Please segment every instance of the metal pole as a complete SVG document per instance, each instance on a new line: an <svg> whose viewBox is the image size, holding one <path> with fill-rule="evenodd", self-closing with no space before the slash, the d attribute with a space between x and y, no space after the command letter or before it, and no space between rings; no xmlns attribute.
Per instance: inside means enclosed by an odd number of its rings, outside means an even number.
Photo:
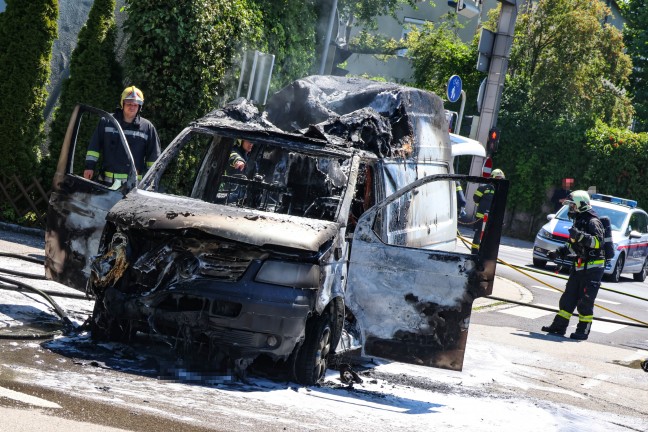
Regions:
<svg viewBox="0 0 648 432"><path fill-rule="evenodd" d="M464 90L461 90L461 100L462 98L460 109L458 116L457 123L455 127L455 134L460 134L460 130L464 111L464 109L466 101L466 94Z"/></svg>
<svg viewBox="0 0 648 432"><path fill-rule="evenodd" d="M490 60L489 71L485 87L481 111L478 122L476 139L485 146L487 141L489 129L497 124L497 118L508 65L508 61L513 40L515 24L518 10L517 0L501 0L501 9L497 32L495 36L493 51ZM470 175L481 176L484 158L474 156L470 169ZM471 197L477 185L470 183L466 191L467 197ZM469 200L465 209L470 213L474 208L474 203Z"/></svg>
<svg viewBox="0 0 648 432"><path fill-rule="evenodd" d="M320 75L324 75L329 49L334 22L336 13L338 0L333 0L332 6L330 14L327 32L324 45L322 51L322 58L319 73Z"/></svg>

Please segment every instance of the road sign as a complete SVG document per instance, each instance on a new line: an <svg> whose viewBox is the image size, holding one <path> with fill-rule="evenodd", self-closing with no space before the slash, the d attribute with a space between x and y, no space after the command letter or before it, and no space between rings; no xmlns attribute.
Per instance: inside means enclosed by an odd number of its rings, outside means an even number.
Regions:
<svg viewBox="0 0 648 432"><path fill-rule="evenodd" d="M450 102L456 102L461 95L462 86L462 82L461 78L457 75L450 76L447 86L447 97Z"/></svg>
<svg viewBox="0 0 648 432"><path fill-rule="evenodd" d="M482 175L484 178L488 178L491 176L492 166L493 162L491 157L486 157L482 168Z"/></svg>

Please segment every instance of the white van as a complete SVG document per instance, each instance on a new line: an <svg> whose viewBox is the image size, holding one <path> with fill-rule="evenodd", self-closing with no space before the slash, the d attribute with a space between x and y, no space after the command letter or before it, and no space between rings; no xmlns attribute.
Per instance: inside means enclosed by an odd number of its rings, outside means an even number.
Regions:
<svg viewBox="0 0 648 432"><path fill-rule="evenodd" d="M240 99L191 123L174 139L138 185L135 170L117 191L83 178L73 156L77 145L85 140L82 124L102 117L122 131L110 113L82 105L76 107L63 145L50 201L46 239L46 269L48 278L85 291L96 299L92 320L92 338L125 341L148 332L168 338L184 352L202 353L215 365L233 364L241 372L260 356L289 363L296 381L309 385L321 380L333 355L361 346L363 355L450 369L461 370L473 300L492 292L508 182L452 174L452 150L441 98L431 93L394 84L350 78L316 76L298 80L272 97L262 115L250 102ZM496 194L479 254L472 255L457 238L456 180L494 183ZM227 172L231 150L243 139L254 142L245 170L235 176ZM120 133L124 152L128 153L126 138Z"/></svg>

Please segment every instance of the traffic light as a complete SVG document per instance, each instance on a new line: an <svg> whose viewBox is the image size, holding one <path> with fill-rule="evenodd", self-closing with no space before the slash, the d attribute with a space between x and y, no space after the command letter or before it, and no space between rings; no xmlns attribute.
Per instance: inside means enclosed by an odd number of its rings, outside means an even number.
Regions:
<svg viewBox="0 0 648 432"><path fill-rule="evenodd" d="M488 135L486 149L488 154L494 154L497 150L500 137L500 130L496 127L492 127L489 132Z"/></svg>

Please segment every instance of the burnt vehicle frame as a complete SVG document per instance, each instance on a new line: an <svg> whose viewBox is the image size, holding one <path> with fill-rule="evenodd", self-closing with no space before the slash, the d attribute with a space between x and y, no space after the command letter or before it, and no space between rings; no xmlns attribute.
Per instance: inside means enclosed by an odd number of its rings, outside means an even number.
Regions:
<svg viewBox="0 0 648 432"><path fill-rule="evenodd" d="M446 156L414 159L397 151L384 155L385 148L363 140L363 146L330 131L340 131L339 118L375 119L375 112L366 113L361 101L337 117L290 133L278 128L244 101L238 101L191 124L170 144L138 186L134 170L120 188L110 189L74 174L73 156L81 116L87 111L111 120L111 115L90 107L78 106L70 122L54 182L46 238L46 276L96 296L92 336L98 339L128 340L137 330L179 340L188 351L200 346L214 359L232 361L241 372L262 353L274 360L290 361L297 381L311 385L322 378L332 354L361 347L364 355L458 370L462 367L472 300L491 294L508 182L453 175ZM236 139L253 139L257 156L270 148L287 152L273 162L298 154L330 161L316 166L319 187L309 193L297 169L295 184L251 178L241 179L224 176L226 155ZM496 194L479 255L450 250L447 239L425 244L427 236L445 222L445 231L456 230L454 180L494 183ZM160 178L179 157L180 149L193 134L209 136L216 144L205 151L193 174L164 184ZM439 214L423 209L419 197L440 192ZM419 234L402 229L403 219L426 219L414 227ZM411 127L392 141L408 142L416 127ZM439 131L445 129L434 108L430 115ZM371 202L362 202L362 187L372 189ZM440 134L440 149L448 147L447 128ZM380 92L401 92L401 86L379 87ZM246 192L229 201L230 193L243 187ZM184 187L184 195L174 195L167 188ZM275 165L266 171L276 180L279 169ZM128 151L124 136L120 133L124 150ZM412 117L411 123L429 121Z"/></svg>

